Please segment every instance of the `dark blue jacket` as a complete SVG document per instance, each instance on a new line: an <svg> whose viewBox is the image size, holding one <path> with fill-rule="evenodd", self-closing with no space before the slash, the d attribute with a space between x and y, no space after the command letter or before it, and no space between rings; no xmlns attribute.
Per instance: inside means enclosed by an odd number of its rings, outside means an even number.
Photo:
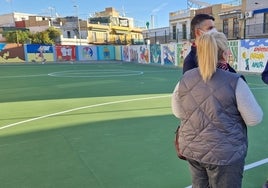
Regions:
<svg viewBox="0 0 268 188"><path fill-rule="evenodd" d="M189 53L186 57L184 61L183 68L183 74L187 71L192 69L198 67L196 52L196 46L194 45L191 46L191 51Z"/></svg>
<svg viewBox="0 0 268 188"><path fill-rule="evenodd" d="M268 61L267 61L264 71L263 70L261 77L262 75L262 79L264 83L268 84Z"/></svg>

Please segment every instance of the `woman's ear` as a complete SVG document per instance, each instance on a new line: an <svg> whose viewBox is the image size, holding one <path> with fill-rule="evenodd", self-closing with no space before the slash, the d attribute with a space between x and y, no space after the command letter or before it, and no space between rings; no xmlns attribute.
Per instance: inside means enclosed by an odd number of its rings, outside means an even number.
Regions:
<svg viewBox="0 0 268 188"><path fill-rule="evenodd" d="M195 37L196 39L200 37L203 33L201 29L197 28L195 30Z"/></svg>
<svg viewBox="0 0 268 188"><path fill-rule="evenodd" d="M222 56L225 61L229 61L228 60L230 54L230 51L228 50L227 50L223 52Z"/></svg>

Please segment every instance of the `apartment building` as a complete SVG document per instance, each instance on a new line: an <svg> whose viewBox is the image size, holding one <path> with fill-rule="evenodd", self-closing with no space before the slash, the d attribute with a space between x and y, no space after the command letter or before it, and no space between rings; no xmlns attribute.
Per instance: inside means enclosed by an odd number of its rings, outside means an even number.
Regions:
<svg viewBox="0 0 268 188"><path fill-rule="evenodd" d="M171 41L178 41L189 40L193 38L190 29L190 22L194 15L201 13L206 13L212 15L215 19L215 23L217 30L222 32L226 35L228 39L260 38L268 37L268 0L235 0L230 2L230 4L217 4L213 5L203 4L204 6L197 8L190 8L186 10L181 10L169 13L169 19L171 35Z"/></svg>
<svg viewBox="0 0 268 188"><path fill-rule="evenodd" d="M134 27L134 20L135 19L126 17L120 16L119 12L114 9L115 8L109 7L104 11L96 13L93 17L89 18L88 25L88 40L90 44L113 44L117 45L128 44L139 44L143 42L143 37L141 28Z"/></svg>

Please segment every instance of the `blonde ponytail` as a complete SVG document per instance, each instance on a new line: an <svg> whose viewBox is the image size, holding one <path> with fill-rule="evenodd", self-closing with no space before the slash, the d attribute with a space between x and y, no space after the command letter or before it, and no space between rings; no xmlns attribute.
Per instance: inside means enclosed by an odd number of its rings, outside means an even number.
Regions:
<svg viewBox="0 0 268 188"><path fill-rule="evenodd" d="M211 34L207 33L205 34L204 34L199 38L197 40L197 54L199 70L202 78L204 82L206 82L211 79L212 75L216 72L216 67L218 59L218 49L217 44L215 39Z"/></svg>

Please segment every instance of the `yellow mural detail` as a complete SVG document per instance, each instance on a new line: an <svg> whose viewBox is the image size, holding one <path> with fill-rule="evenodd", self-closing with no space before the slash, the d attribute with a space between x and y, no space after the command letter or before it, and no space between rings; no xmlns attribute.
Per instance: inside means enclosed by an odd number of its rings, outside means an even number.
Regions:
<svg viewBox="0 0 268 188"><path fill-rule="evenodd" d="M247 57L245 50L242 54L242 58L244 59L248 58Z"/></svg>
<svg viewBox="0 0 268 188"><path fill-rule="evenodd" d="M264 57L266 56L262 53L251 53L250 55L250 59L258 59L258 60L266 58Z"/></svg>

